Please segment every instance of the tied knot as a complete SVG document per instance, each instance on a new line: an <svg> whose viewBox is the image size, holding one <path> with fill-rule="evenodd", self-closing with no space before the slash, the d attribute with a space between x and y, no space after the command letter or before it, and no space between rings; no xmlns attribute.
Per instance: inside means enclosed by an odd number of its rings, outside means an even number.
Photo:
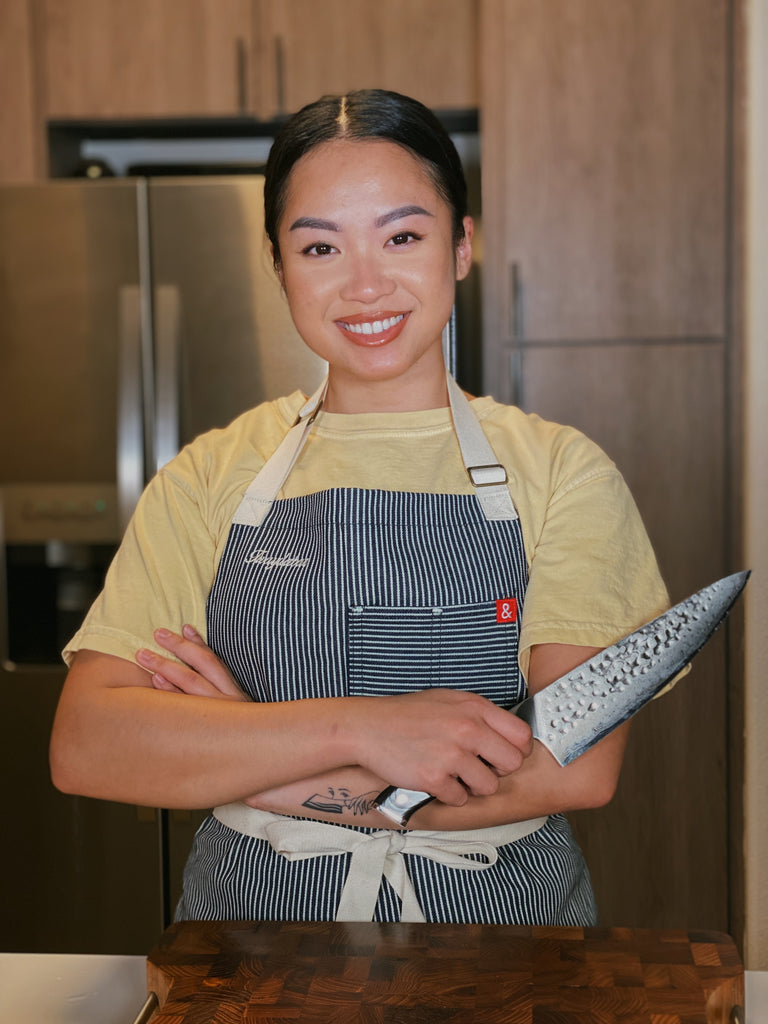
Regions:
<svg viewBox="0 0 768 1024"><path fill-rule="evenodd" d="M546 823L546 817L475 830L461 831L421 831L399 832L387 829L368 833L313 820L288 818L278 814L254 809L239 801L214 808L213 815L223 825L256 839L268 842L275 852L291 861L350 854L350 865L336 914L336 921L373 921L382 878L386 878L402 901L400 920L406 922L423 922L425 918L406 869L405 855L422 857L462 871L485 871L498 861L497 848L516 841L536 831Z"/></svg>
<svg viewBox="0 0 768 1024"><path fill-rule="evenodd" d="M308 830L305 821L284 819L270 822L265 829L265 837L276 852L292 861L322 856L351 854L350 866L336 915L338 921L372 921L383 875L388 880L402 901L401 921L421 922L425 919L404 862L403 854L419 855L448 866L465 870L486 870L498 860L497 850L492 843L466 839L443 832L400 832L387 830L363 833L315 821ZM469 859L468 855L480 855L484 860Z"/></svg>

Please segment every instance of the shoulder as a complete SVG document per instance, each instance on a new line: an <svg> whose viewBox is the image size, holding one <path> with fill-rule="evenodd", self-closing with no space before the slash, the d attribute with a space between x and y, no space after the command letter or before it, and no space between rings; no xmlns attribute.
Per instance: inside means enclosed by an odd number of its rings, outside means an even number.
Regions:
<svg viewBox="0 0 768 1024"><path fill-rule="evenodd" d="M197 437L161 470L159 475L167 478L179 487L197 493L220 491L230 477L248 476L252 478L276 449L295 420L298 411L306 399L302 392L296 391L290 395L263 403L242 414L225 427L211 430Z"/></svg>
<svg viewBox="0 0 768 1024"><path fill-rule="evenodd" d="M154 524L165 519L178 524L182 521L187 529L205 532L216 539L226 529L246 488L280 443L294 421L305 397L298 391L288 396L263 403L239 416L227 426L209 431L197 437L159 471L147 486L137 510L136 519Z"/></svg>
<svg viewBox="0 0 768 1024"><path fill-rule="evenodd" d="M502 405L489 398L474 400L473 406L494 449L506 468L514 486L549 504L565 496L573 490L592 481L621 478L616 465L597 444L575 428L547 420L533 413L527 413L515 406Z"/></svg>

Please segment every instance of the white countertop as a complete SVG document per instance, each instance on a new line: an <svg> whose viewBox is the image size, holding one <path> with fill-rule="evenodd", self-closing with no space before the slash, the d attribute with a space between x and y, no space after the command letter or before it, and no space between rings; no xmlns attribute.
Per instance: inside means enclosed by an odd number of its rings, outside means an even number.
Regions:
<svg viewBox="0 0 768 1024"><path fill-rule="evenodd" d="M146 956L0 953L0 1024L133 1024L147 997L146 974Z"/></svg>
<svg viewBox="0 0 768 1024"><path fill-rule="evenodd" d="M146 999L146 958L141 956L0 953L0 1024L133 1024ZM746 1024L768 1024L768 972L747 971L746 976Z"/></svg>

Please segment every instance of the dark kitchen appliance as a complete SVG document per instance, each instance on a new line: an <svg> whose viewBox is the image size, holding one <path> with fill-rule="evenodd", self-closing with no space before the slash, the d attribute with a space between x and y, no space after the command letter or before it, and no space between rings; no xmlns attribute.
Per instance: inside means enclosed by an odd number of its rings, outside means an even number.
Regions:
<svg viewBox="0 0 768 1024"><path fill-rule="evenodd" d="M273 270L263 231L261 176L78 180L2 187L0 194L0 746L5 828L0 854L1 887L0 948L7 951L141 953L163 928L180 883L180 873L199 815L108 803L58 794L49 780L47 745L64 672L59 653L100 588L103 575L146 480L185 443L204 430L226 424L244 409L297 388L314 389L325 367L298 339Z"/></svg>

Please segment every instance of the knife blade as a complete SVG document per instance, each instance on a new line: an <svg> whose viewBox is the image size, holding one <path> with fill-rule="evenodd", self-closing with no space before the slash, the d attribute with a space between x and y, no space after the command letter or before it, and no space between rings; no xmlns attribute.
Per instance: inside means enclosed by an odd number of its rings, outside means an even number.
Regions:
<svg viewBox="0 0 768 1024"><path fill-rule="evenodd" d="M539 740L562 766L566 766L635 714L684 668L703 647L721 624L746 585L750 572L744 571L723 578L702 589L569 672L510 710L529 724L534 738ZM387 786L374 802L375 808L402 827L417 809L434 798L428 793Z"/></svg>

